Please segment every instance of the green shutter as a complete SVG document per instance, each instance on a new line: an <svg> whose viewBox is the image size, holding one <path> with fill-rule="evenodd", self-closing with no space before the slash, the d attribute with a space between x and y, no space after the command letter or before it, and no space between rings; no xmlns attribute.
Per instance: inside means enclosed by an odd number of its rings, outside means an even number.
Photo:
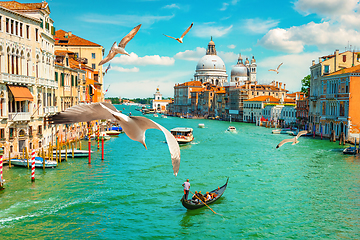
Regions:
<svg viewBox="0 0 360 240"><path fill-rule="evenodd" d="M53 25L51 28L51 33L54 37L55 33L55 27Z"/></svg>
<svg viewBox="0 0 360 240"><path fill-rule="evenodd" d="M64 75L65 74L61 73L61 86L64 86Z"/></svg>
<svg viewBox="0 0 360 240"><path fill-rule="evenodd" d="M77 88L78 84L78 78L79 77L75 76L75 85Z"/></svg>
<svg viewBox="0 0 360 240"><path fill-rule="evenodd" d="M75 76L71 75L71 86L74 86L74 77Z"/></svg>
<svg viewBox="0 0 360 240"><path fill-rule="evenodd" d="M58 82L58 72L55 72L55 81Z"/></svg>
<svg viewBox="0 0 360 240"><path fill-rule="evenodd" d="M40 27L43 28L43 19L39 19L41 20Z"/></svg>

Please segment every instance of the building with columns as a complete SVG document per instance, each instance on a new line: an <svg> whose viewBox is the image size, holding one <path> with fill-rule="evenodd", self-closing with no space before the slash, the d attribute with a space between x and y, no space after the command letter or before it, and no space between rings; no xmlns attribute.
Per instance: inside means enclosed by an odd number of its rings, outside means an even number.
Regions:
<svg viewBox="0 0 360 240"><path fill-rule="evenodd" d="M166 100L162 98L162 94L160 93L159 88L157 88L155 93L154 94L154 99L152 101L152 108L155 109L156 112L164 113L165 112L168 110L168 105L174 101L172 100Z"/></svg>

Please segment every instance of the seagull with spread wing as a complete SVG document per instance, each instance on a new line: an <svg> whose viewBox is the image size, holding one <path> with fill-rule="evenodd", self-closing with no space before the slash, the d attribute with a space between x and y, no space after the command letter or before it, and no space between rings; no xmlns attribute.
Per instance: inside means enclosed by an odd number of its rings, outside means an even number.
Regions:
<svg viewBox="0 0 360 240"><path fill-rule="evenodd" d="M125 54L129 56L129 54L125 51L125 47L130 40L136 35L139 30L141 26L141 24L140 24L134 28L122 39L118 45L117 45L115 41L114 43L110 50L108 54L99 64L100 65L102 65L111 60L117 55L115 54Z"/></svg>
<svg viewBox="0 0 360 240"><path fill-rule="evenodd" d="M179 43L183 43L183 38L189 31L192 27L193 25L193 23L191 23L191 24L187 29L181 36L180 38L176 38L163 34L164 35L167 37L177 40Z"/></svg>
<svg viewBox="0 0 360 240"><path fill-rule="evenodd" d="M280 67L283 63L280 63L278 67L275 69L270 69L267 71L275 71L278 75L279 71L278 71Z"/></svg>
<svg viewBox="0 0 360 240"><path fill-rule="evenodd" d="M302 131L301 131L293 138L289 139L285 139L280 142L276 147L277 148L278 148L285 144L286 143L291 142L293 146L294 145L297 144L299 142L298 139L299 137L308 133L308 131L306 130Z"/></svg>
<svg viewBox="0 0 360 240"><path fill-rule="evenodd" d="M133 140L142 143L147 150L145 142L145 131L148 129L157 129L163 132L170 151L174 175L176 176L179 170L180 162L180 149L177 141L171 133L167 129L155 122L147 118L138 116L132 116L130 117L121 113L110 103L93 103L91 104L81 104L69 108L64 111L48 117L47 120L50 124L67 124L81 122L89 122L94 120L109 119L119 122L123 130L128 137Z"/></svg>

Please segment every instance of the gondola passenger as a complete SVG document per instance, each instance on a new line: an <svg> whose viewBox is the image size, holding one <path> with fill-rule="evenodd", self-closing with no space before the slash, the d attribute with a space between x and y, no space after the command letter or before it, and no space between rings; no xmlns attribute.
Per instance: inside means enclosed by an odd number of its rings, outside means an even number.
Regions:
<svg viewBox="0 0 360 240"><path fill-rule="evenodd" d="M195 193L192 198L192 202L193 202L197 204L199 203L199 200L198 193L196 190Z"/></svg>

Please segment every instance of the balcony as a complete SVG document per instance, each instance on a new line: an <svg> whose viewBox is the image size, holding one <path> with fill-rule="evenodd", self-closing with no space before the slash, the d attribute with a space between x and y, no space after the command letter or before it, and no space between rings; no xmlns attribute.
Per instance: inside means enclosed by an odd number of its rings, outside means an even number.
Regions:
<svg viewBox="0 0 360 240"><path fill-rule="evenodd" d="M26 76L13 74L4 73L0 73L0 82L3 83L16 83L31 84L35 84L35 77Z"/></svg>
<svg viewBox="0 0 360 240"><path fill-rule="evenodd" d="M46 114L53 114L58 112L57 108L59 107L56 106L48 106L43 108L43 113Z"/></svg>
<svg viewBox="0 0 360 240"><path fill-rule="evenodd" d="M312 95L314 96L310 96L310 100L312 101L316 101L318 98L319 97Z"/></svg>
<svg viewBox="0 0 360 240"><path fill-rule="evenodd" d="M31 113L29 112L12 112L14 113L9 113L9 121L30 121L31 115Z"/></svg>
<svg viewBox="0 0 360 240"><path fill-rule="evenodd" d="M38 84L42 86L50 87L54 87L57 88L58 86L56 81L48 79L42 78L38 78Z"/></svg>

